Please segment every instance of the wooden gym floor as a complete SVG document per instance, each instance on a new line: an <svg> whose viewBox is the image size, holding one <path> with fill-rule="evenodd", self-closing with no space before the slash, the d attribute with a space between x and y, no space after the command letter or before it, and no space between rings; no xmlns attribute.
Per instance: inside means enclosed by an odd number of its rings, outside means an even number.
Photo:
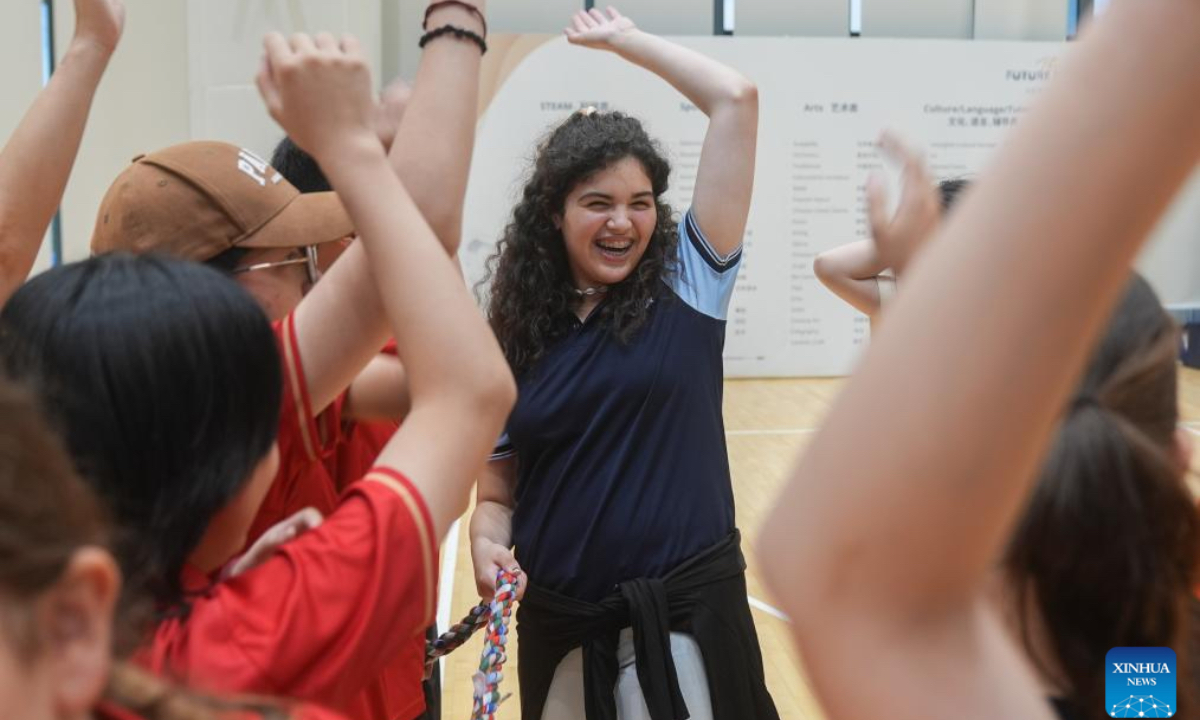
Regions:
<svg viewBox="0 0 1200 720"><path fill-rule="evenodd" d="M757 574L753 542L764 519L795 458L814 432L844 381L839 379L801 379L797 380L730 380L725 383L725 420L739 525L743 532L748 564L748 586L765 665L767 682L783 720L819 720L823 717L806 685L784 620L776 611ZM463 521L443 549L442 604L454 623L478 600L473 578L466 525ZM480 658L481 640L479 635L447 658L443 664L443 717L449 720L470 718L472 702L472 677ZM1200 371L1185 369L1180 370L1181 421L1192 432L1200 436ZM498 720L518 720L515 641L511 640L502 691L514 693L497 714ZM1200 452L1193 461L1193 472L1200 470ZM439 617L439 628L445 629L444 617ZM1193 476L1193 488L1200 490Z"/></svg>

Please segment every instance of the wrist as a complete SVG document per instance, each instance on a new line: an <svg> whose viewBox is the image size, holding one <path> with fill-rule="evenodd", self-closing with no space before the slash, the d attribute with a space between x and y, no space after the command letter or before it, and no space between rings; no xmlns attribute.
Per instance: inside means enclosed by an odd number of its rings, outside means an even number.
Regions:
<svg viewBox="0 0 1200 720"><path fill-rule="evenodd" d="M483 0L462 0L478 11L473 13L469 8L457 3L450 3L442 4L432 3L425 17L423 29L426 31L449 24L475 32L482 37L486 37L487 31L485 22L486 4Z"/></svg>
<svg viewBox="0 0 1200 720"><path fill-rule="evenodd" d="M336 173L339 168L361 167L377 160L387 161L387 154L380 138L373 128L365 126L352 132L339 134L320 146L313 148L313 156L321 167L328 173Z"/></svg>
<svg viewBox="0 0 1200 720"><path fill-rule="evenodd" d="M112 56L115 46L109 45L98 39L84 35L76 35L71 41L64 55L64 62L68 62L73 58L77 58L81 61L92 63L98 63L106 65Z"/></svg>
<svg viewBox="0 0 1200 720"><path fill-rule="evenodd" d="M635 27L628 30L625 30L612 37L608 44L611 50L620 55L629 59L627 54L633 50L650 35Z"/></svg>

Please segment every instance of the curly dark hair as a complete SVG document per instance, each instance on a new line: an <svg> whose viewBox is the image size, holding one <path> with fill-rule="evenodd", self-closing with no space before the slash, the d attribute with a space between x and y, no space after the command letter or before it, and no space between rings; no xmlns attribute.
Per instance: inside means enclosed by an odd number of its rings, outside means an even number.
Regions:
<svg viewBox="0 0 1200 720"><path fill-rule="evenodd" d="M649 137L639 120L619 112L576 112L549 133L538 147L531 175L494 254L488 259L486 275L479 285L480 289L491 282L488 318L515 375L519 375L541 360L550 345L571 327L577 299L561 231L555 226L555 218L563 213L565 200L577 184L627 158L637 159L651 181L657 213L657 223L640 263L626 279L610 288L597 316L620 342L628 342L648 319L654 299L662 292L664 276L675 271L678 236L672 209L662 198L668 187L670 165L658 144Z"/></svg>

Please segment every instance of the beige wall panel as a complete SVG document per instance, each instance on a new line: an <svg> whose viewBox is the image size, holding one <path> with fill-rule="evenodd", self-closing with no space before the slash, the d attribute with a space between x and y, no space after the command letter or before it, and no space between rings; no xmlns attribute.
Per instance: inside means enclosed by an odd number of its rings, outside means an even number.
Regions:
<svg viewBox="0 0 1200 720"><path fill-rule="evenodd" d="M63 203L64 256L68 261L86 257L97 208L110 183L136 154L189 139L187 7L177 0L124 0L128 14L124 36L98 91L75 169ZM65 49L74 27L73 5L68 1L55 1L58 52Z"/></svg>
<svg viewBox="0 0 1200 720"><path fill-rule="evenodd" d="M492 2L488 4L489 27L492 32L527 33L556 33L562 31L573 14L584 7L584 0L509 0L501 2Z"/></svg>
<svg viewBox="0 0 1200 720"><path fill-rule="evenodd" d="M610 3L634 19L640 28L657 34L672 35L712 35L714 28L714 0L625 0L619 3L600 0L595 4L599 7L607 7Z"/></svg>
<svg viewBox="0 0 1200 720"><path fill-rule="evenodd" d="M4 68L3 87L0 91L0 144L6 143L42 86L42 32L40 3L30 0L0 3L0 67ZM43 245L34 269L35 273L50 266L50 250L48 239Z"/></svg>
<svg viewBox="0 0 1200 720"><path fill-rule="evenodd" d="M849 35L850 8L848 0L736 0L735 35L798 36L822 36L845 37Z"/></svg>
<svg viewBox="0 0 1200 720"><path fill-rule="evenodd" d="M382 30L380 0L188 0L188 48L191 133L194 138L223 140L248 147L266 155L283 133L267 113L253 83L261 60L263 36L269 31L314 33L324 31L353 34L359 39L371 63L376 84L380 82L380 53Z"/></svg>
<svg viewBox="0 0 1200 720"><path fill-rule="evenodd" d="M972 38L974 33L973 0L862 0L862 37L915 38L952 38L967 39ZM1057 0L1035 0L1042 2L1054 2Z"/></svg>
<svg viewBox="0 0 1200 720"><path fill-rule="evenodd" d="M1065 0L975 0L975 21L974 30L976 39L999 40L1034 40L1061 41L1066 39L1068 23L1068 8Z"/></svg>

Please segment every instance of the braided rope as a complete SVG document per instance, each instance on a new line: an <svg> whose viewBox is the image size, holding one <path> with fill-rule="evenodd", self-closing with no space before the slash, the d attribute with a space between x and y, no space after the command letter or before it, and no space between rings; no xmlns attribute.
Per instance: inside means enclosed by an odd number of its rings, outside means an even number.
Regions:
<svg viewBox="0 0 1200 720"><path fill-rule="evenodd" d="M482 603L473 607L463 619L433 640L426 643L425 675L427 680L431 675L433 667L438 659L457 649L467 642L475 632L486 625L490 616L490 608L488 604Z"/></svg>
<svg viewBox="0 0 1200 720"><path fill-rule="evenodd" d="M516 593L517 579L514 574L501 569L497 575L496 592L489 608L488 632L485 638L479 669L473 677L474 701L472 720L493 720L497 708L504 699L499 694L499 684L503 677L501 672L506 659L505 651L507 640L509 622Z"/></svg>

